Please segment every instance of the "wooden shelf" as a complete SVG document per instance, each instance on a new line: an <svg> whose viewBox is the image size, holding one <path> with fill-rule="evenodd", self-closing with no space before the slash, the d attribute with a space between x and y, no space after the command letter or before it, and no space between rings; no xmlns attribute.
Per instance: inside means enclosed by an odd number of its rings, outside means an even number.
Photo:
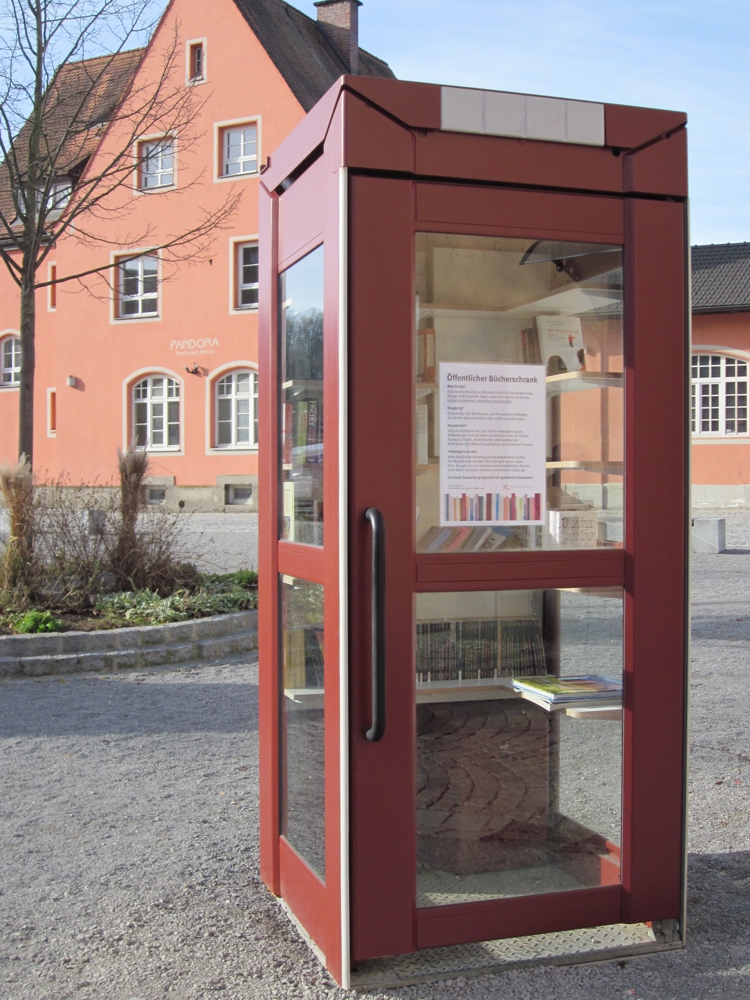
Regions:
<svg viewBox="0 0 750 1000"><path fill-rule="evenodd" d="M548 395L555 395L565 392L599 388L622 388L624 384L623 373L615 372L605 372L573 371L545 377Z"/></svg>
<svg viewBox="0 0 750 1000"><path fill-rule="evenodd" d="M458 680L416 681L416 704L505 699L518 697L518 693L512 690L512 677L482 678Z"/></svg>

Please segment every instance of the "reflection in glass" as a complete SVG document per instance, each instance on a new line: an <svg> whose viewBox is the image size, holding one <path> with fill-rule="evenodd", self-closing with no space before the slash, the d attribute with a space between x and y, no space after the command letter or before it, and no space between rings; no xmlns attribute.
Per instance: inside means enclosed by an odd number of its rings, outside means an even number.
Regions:
<svg viewBox="0 0 750 1000"><path fill-rule="evenodd" d="M281 371L281 449L282 453L281 516L281 539L321 546L323 542L323 245L279 275Z"/></svg>
<svg viewBox="0 0 750 1000"><path fill-rule="evenodd" d="M281 745L281 772L282 834L297 852L321 879L325 879L325 822L324 737L324 662L323 585L284 575L281 579L282 690Z"/></svg>
<svg viewBox="0 0 750 1000"><path fill-rule="evenodd" d="M570 700L552 706L519 686L549 686L551 681L598 676L622 685L622 590L615 588L581 592L550 590L417 594L416 640L417 758L417 905L423 907L569 890L620 883L622 755L621 694L567 695Z"/></svg>
<svg viewBox="0 0 750 1000"><path fill-rule="evenodd" d="M423 233L416 239L416 437L417 551L453 552L622 546L624 400L622 247L602 244ZM447 368L496 377L501 364L508 376L543 380L547 403L511 392L520 387L491 385L492 379L465 386L471 416L459 430L464 454L458 469L451 423L441 429L458 399ZM535 476L518 469L507 444L516 436L519 456L534 454ZM507 480L499 469L519 472L517 484ZM514 420L503 420L503 404ZM475 419L484 407L483 422ZM527 434L522 443L515 431Z"/></svg>

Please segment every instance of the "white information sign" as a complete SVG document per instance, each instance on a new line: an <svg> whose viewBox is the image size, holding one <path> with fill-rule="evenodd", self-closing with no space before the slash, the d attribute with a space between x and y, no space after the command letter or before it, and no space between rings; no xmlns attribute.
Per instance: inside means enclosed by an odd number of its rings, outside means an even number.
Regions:
<svg viewBox="0 0 750 1000"><path fill-rule="evenodd" d="M480 522L487 526L538 525L544 523L546 475L546 387L544 366L530 365L463 363L441 362L439 375L441 455L440 460L440 526L466 526Z"/></svg>

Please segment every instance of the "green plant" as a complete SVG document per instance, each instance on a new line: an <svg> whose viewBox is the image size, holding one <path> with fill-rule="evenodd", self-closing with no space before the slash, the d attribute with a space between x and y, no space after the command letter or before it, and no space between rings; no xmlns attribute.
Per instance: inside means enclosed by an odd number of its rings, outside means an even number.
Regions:
<svg viewBox="0 0 750 1000"><path fill-rule="evenodd" d="M63 622L58 619L49 611L41 611L33 609L24 614L15 624L15 631L22 634L37 633L47 633L63 631L64 627Z"/></svg>
<svg viewBox="0 0 750 1000"><path fill-rule="evenodd" d="M200 577L199 589L194 592L182 589L167 597L162 597L156 592L147 590L127 591L104 595L97 601L96 608L110 622L125 621L133 625L160 624L245 610L257 607L257 590L238 586L233 574Z"/></svg>

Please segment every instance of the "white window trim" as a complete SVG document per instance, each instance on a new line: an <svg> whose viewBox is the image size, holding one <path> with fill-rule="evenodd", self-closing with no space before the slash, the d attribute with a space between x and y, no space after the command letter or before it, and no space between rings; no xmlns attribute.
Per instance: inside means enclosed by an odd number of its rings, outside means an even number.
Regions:
<svg viewBox="0 0 750 1000"><path fill-rule="evenodd" d="M162 376L174 379L180 386L180 421L180 443L179 448L172 447L146 448L148 454L161 454L167 456L184 456L185 394L185 381L178 373L162 366L150 366L133 372L124 379L122 385L122 445L123 451L127 451L133 441L135 427L134 422L133 391L136 384L145 377Z"/></svg>
<svg viewBox="0 0 750 1000"><path fill-rule="evenodd" d="M56 312L57 306L52 304L53 285L49 285L47 288L47 312ZM48 263L47 274L47 280L51 282L53 268L57 268L57 262L53 260Z"/></svg>
<svg viewBox="0 0 750 1000"><path fill-rule="evenodd" d="M46 418L47 438L55 438L57 435L57 428L53 429L51 425L52 421L52 396L55 395L56 422L57 424L57 391L55 387L48 387L46 391Z"/></svg>
<svg viewBox="0 0 750 1000"><path fill-rule="evenodd" d="M176 134L168 131L159 133L149 134L138 138L133 144L133 179L132 188L134 196L144 196L172 191L178 187L178 166L177 162L178 154L178 138ZM143 143L154 142L170 138L173 144L173 184L150 188L141 188L140 157L140 148Z"/></svg>
<svg viewBox="0 0 750 1000"><path fill-rule="evenodd" d="M207 83L207 59L208 55L207 48L207 37L190 39L186 41L185 58L185 72L186 86L198 86ZM202 44L203 48L203 76L197 79L193 79L190 74L191 66L191 47L198 44Z"/></svg>
<svg viewBox="0 0 750 1000"><path fill-rule="evenodd" d="M4 341L12 336L20 341L20 332L13 329L0 330L0 372L1 374L3 361L2 352L4 349ZM19 373L19 381L14 383L3 383L0 380L0 390L9 391L20 391L20 371Z"/></svg>
<svg viewBox="0 0 750 1000"><path fill-rule="evenodd" d="M258 363L246 360L240 360L227 363L213 370L206 380L205 397L205 433L206 455L220 455L227 456L258 453L258 445L216 447L214 443L215 437L215 426L217 422L215 402L216 396L216 387L220 379L234 370L250 370L258 373Z"/></svg>
<svg viewBox="0 0 750 1000"><path fill-rule="evenodd" d="M161 257L157 249L153 247L143 247L114 251L110 252L110 263L114 265L111 269L114 280L110 282L111 287L110 302L110 325L117 325L142 322L150 323L162 321L162 274ZM118 316L118 303L119 275L117 262L125 258L142 256L148 254L155 254L157 261L157 313L152 315Z"/></svg>
<svg viewBox="0 0 750 1000"><path fill-rule="evenodd" d="M235 182L252 179L257 179L260 175L260 167L262 162L262 120L260 115L247 115L249 116L214 123L214 148L213 152L214 160L213 170L215 183ZM223 165L223 133L226 128L255 124L257 128L257 168L255 172L223 176L221 173Z"/></svg>
<svg viewBox="0 0 750 1000"><path fill-rule="evenodd" d="M750 353L732 348L713 345L697 345L691 345L690 366L690 396L688 402L692 412L692 388L695 383L692 377L692 364L693 356L701 354L716 355L741 361L748 364L747 387L750 391ZM693 444L739 444L750 443L750 413L748 419L748 431L741 433L728 433L723 430L712 432L691 431L691 439ZM720 422L723 418L724 398L723 394L721 399ZM727 377L722 375L720 385L724 386ZM706 381L714 381L709 377ZM701 381L699 375L697 382ZM692 421L692 415L688 418Z"/></svg>
<svg viewBox="0 0 750 1000"><path fill-rule="evenodd" d="M259 243L259 235L254 235L231 237L229 241L229 315L238 315L257 314L259 305L241 307L237 306L239 286L238 282L239 272L239 245L247 243Z"/></svg>

